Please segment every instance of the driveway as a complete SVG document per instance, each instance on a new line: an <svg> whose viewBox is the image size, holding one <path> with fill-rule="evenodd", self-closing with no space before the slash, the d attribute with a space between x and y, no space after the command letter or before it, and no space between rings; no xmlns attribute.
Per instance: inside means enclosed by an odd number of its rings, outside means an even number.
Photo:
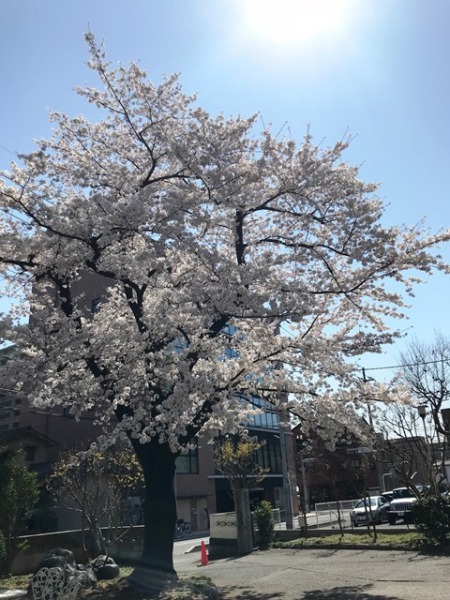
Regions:
<svg viewBox="0 0 450 600"><path fill-rule="evenodd" d="M207 566L199 567L200 553L189 554L175 562L179 573L187 572L208 575L223 592L225 599L257 600L447 600L450 594L450 557L421 555L414 552L358 550L283 550L279 549L263 552L255 552L242 558L211 561Z"/></svg>

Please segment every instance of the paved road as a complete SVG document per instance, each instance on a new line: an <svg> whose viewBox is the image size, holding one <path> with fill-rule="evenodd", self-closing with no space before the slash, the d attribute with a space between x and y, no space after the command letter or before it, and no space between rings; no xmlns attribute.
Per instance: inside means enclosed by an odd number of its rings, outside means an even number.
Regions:
<svg viewBox="0 0 450 600"><path fill-rule="evenodd" d="M422 600L447 600L450 594L450 557L436 556L423 556L414 552L355 550L283 550L279 549L253 553L244 557L212 561L206 566L200 566L200 551L187 552L193 548L198 548L199 540L177 541L174 555L175 567L179 573L195 573L208 575L221 591L225 600ZM0 591L0 598L13 599L12 592Z"/></svg>
<svg viewBox="0 0 450 600"><path fill-rule="evenodd" d="M204 535L199 537L192 538L175 542L173 552L174 560L180 560L182 561L185 556L188 563L193 558L185 555L190 554L196 549L198 551L198 555L200 555L200 546L202 540L207 546L209 543L209 536Z"/></svg>
<svg viewBox="0 0 450 600"><path fill-rule="evenodd" d="M179 573L193 572L207 574L222 591L225 599L259 600L447 600L449 596L450 580L450 558L423 556L416 553L395 551L315 550L277 550L255 552L245 557L212 561L205 567L199 567L199 554L194 553L176 558L175 563Z"/></svg>

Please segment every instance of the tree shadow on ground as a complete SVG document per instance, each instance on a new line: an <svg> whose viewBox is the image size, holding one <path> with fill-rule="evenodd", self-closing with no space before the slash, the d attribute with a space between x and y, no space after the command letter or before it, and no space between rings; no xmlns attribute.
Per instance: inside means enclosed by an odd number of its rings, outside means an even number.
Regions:
<svg viewBox="0 0 450 600"><path fill-rule="evenodd" d="M152 594L143 590L139 590L130 586L126 578L116 581L107 581L101 582L93 588L81 590L78 600L211 600L223 597L218 592L217 588L211 583L209 579L191 578L186 578L167 588L158 593L156 591Z"/></svg>
<svg viewBox="0 0 450 600"><path fill-rule="evenodd" d="M228 586L219 588L219 596L220 600L280 600L285 597L283 593L267 593L267 594L247 588L239 586Z"/></svg>
<svg viewBox="0 0 450 600"><path fill-rule="evenodd" d="M324 590L313 590L306 592L301 596L299 596L298 600L402 600L397 597L369 593L372 587L371 583L366 585L340 587Z"/></svg>

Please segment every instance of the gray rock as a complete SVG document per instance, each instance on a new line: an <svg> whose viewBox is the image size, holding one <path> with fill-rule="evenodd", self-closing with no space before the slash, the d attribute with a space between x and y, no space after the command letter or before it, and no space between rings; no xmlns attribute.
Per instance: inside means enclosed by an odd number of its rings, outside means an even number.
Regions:
<svg viewBox="0 0 450 600"><path fill-rule="evenodd" d="M73 552L67 549L61 548L54 548L47 553L39 564L36 571L44 567L50 568L51 567L59 567L65 569L69 567L73 570L77 569L76 568L76 564Z"/></svg>
<svg viewBox="0 0 450 600"><path fill-rule="evenodd" d="M39 564L35 572L37 573L40 569L45 567L49 568L54 567L60 567L64 572L66 583L74 577L80 580L80 587L93 587L97 582L97 577L94 571L90 565L77 565L72 551L62 548L54 548L47 553Z"/></svg>
<svg viewBox="0 0 450 600"><path fill-rule="evenodd" d="M95 559L91 562L91 566L98 580L113 579L120 574L120 569L119 567L112 558L105 555L100 555Z"/></svg>

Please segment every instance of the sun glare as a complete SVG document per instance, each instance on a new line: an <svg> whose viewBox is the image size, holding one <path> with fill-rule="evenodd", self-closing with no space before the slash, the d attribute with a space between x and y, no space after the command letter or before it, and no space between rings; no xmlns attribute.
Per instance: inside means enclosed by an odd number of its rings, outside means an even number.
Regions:
<svg viewBox="0 0 450 600"><path fill-rule="evenodd" d="M315 41L325 41L342 33L349 16L351 0L242 0L240 5L243 12L242 32L250 42L275 45L283 48L298 46Z"/></svg>

